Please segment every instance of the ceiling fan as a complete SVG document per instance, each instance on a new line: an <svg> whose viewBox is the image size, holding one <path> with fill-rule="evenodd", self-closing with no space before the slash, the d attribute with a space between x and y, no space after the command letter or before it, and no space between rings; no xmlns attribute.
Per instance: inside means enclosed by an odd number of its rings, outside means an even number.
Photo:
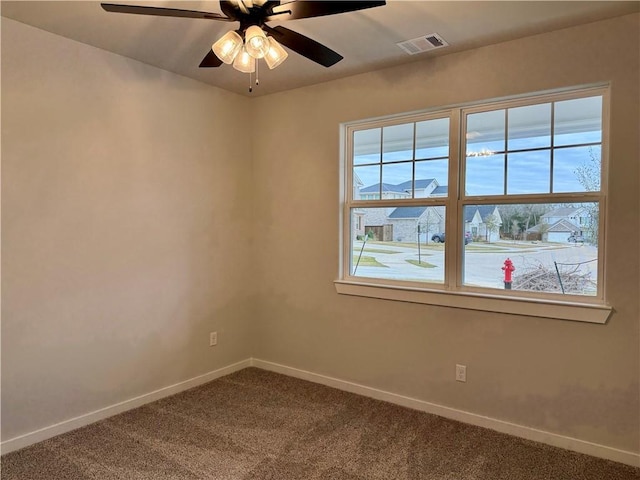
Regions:
<svg viewBox="0 0 640 480"><path fill-rule="evenodd" d="M338 14L385 5L386 1L314 1L238 0L230 1L220 0L220 8L224 14L169 8L102 3L102 8L109 12L160 16L204 19L227 22L240 22L238 30L228 32L214 43L200 64L201 68L219 67L222 63L233 64L234 68L245 73L254 73L257 59L263 58L271 69L279 65L288 55L280 44L301 55L325 67L329 67L343 59L341 55L327 47L301 34L281 26L270 27L265 23L273 21L283 21Z"/></svg>

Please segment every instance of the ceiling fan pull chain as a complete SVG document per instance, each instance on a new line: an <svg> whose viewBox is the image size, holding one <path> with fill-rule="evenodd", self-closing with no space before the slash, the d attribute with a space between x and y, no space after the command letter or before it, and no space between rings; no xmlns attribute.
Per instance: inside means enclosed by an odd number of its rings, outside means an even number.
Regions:
<svg viewBox="0 0 640 480"><path fill-rule="evenodd" d="M249 93L252 93L252 76L250 71L249 74Z"/></svg>
<svg viewBox="0 0 640 480"><path fill-rule="evenodd" d="M257 87L259 84L259 61L257 58L255 62L256 64L255 68L256 74L256 79L255 83Z"/></svg>

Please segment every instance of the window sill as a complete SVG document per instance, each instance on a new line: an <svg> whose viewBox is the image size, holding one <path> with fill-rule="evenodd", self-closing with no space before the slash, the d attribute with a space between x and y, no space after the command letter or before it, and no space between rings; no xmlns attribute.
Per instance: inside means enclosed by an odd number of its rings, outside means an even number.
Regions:
<svg viewBox="0 0 640 480"><path fill-rule="evenodd" d="M568 302L537 299L509 297L465 292L455 292L427 290L396 286L386 286L341 280L334 281L337 293L342 294L389 300L492 312L501 313L601 324L605 324L612 311L612 307L606 305Z"/></svg>

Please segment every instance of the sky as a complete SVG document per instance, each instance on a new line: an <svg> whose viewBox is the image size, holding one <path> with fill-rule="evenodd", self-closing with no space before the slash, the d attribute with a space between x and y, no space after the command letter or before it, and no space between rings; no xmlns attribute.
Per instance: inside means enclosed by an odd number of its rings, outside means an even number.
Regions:
<svg viewBox="0 0 640 480"><path fill-rule="evenodd" d="M479 195L504 194L505 158L507 158L507 194L521 194L550 193L553 181L553 193L576 192L586 191L584 187L579 181L575 173L577 168L590 162L592 156L600 158L601 145L553 148L553 172L551 172L551 148L526 152L502 153L467 157L465 189L468 195ZM439 158L415 162L416 179L435 178L440 185L448 185L448 159ZM390 164L382 162L382 183L398 184L412 179L412 162L394 163ZM376 165L356 166L355 171L366 187L380 182L380 162ZM585 134L579 143L588 143L593 135ZM400 157L409 152L397 152Z"/></svg>
<svg viewBox="0 0 640 480"><path fill-rule="evenodd" d="M581 166L590 164L593 157L600 161L602 132L601 122L602 98L597 96L550 103L476 113L467 116L466 175L465 190L468 195L491 195L582 192L586 189L578 180L575 171ZM397 184L412 180L414 132L414 123L399 125L356 132L354 136L354 170L366 187L380 182L382 172L382 183ZM440 185L448 185L448 117L415 123L415 179L435 178ZM505 155L505 126L508 122L507 152ZM551 128L555 131L551 147Z"/></svg>

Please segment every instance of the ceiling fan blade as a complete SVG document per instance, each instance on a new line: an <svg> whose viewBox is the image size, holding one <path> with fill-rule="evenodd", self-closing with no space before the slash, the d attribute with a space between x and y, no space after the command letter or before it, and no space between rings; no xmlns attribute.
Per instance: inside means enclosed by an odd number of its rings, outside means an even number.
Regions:
<svg viewBox="0 0 640 480"><path fill-rule="evenodd" d="M102 8L108 12L135 14L174 17L207 19L223 21L233 21L231 18L215 13L178 9L128 5L122 5L106 3L101 3Z"/></svg>
<svg viewBox="0 0 640 480"><path fill-rule="evenodd" d="M330 67L344 58L341 55L325 46L305 36L281 26L271 28L265 25L263 27L265 31L273 36L278 42L305 57L325 67Z"/></svg>
<svg viewBox="0 0 640 480"><path fill-rule="evenodd" d="M385 5L387 1L294 1L281 4L277 6L273 7L271 15L265 18L265 21L278 21L291 20L314 17L337 14L371 8Z"/></svg>
<svg viewBox="0 0 640 480"><path fill-rule="evenodd" d="M214 52L210 49L207 54L202 61L199 66L201 68L208 68L219 67L223 62L216 56Z"/></svg>

